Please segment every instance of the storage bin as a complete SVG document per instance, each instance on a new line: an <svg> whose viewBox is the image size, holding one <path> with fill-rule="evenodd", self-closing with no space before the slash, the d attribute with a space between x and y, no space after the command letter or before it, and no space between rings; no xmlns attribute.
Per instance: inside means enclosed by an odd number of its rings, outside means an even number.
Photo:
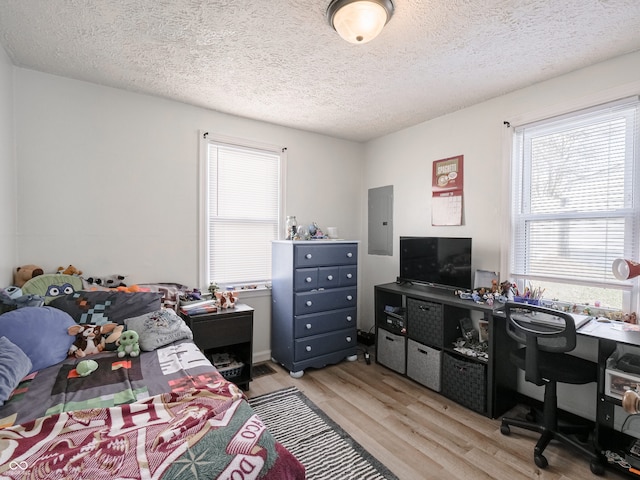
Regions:
<svg viewBox="0 0 640 480"><path fill-rule="evenodd" d="M468 408L482 414L486 413L486 365L480 364L476 362L455 356L448 352L444 352L442 362L442 370L441 393L447 397Z"/></svg>
<svg viewBox="0 0 640 480"><path fill-rule="evenodd" d="M607 368L605 371L605 395L622 400L623 397L626 390L640 390L640 376L620 371L614 368Z"/></svg>
<svg viewBox="0 0 640 480"><path fill-rule="evenodd" d="M621 400L626 390L640 390L640 374L623 371L618 365L618 361L626 354L632 355L636 355L640 354L640 350L636 347L624 345L619 345L606 362L604 392L608 396Z"/></svg>
<svg viewBox="0 0 640 480"><path fill-rule="evenodd" d="M413 340L409 339L407 342L407 376L427 387L438 392L441 390L441 373L442 351L421 344Z"/></svg>
<svg viewBox="0 0 640 480"><path fill-rule="evenodd" d="M395 334L383 329L378 328L377 331L377 347L376 358L379 363L401 374L405 374L406 370L406 337Z"/></svg>
<svg viewBox="0 0 640 480"><path fill-rule="evenodd" d="M443 346L444 337L443 320L443 306L442 304L419 300L411 298L407 298L407 334L409 338L423 344L439 347Z"/></svg>

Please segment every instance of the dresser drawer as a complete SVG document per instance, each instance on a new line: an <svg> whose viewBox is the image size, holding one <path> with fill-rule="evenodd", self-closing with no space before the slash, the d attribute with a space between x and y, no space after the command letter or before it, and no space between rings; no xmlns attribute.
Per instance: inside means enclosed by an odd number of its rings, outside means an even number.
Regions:
<svg viewBox="0 0 640 480"><path fill-rule="evenodd" d="M328 290L319 290L307 292L297 293L295 295L294 315L302 315L337 309L355 307L357 304L357 287L345 287Z"/></svg>
<svg viewBox="0 0 640 480"><path fill-rule="evenodd" d="M295 339L348 328L356 326L356 308L345 309L307 315L295 316L295 328L294 333Z"/></svg>
<svg viewBox="0 0 640 480"><path fill-rule="evenodd" d="M294 263L294 268L302 268L316 266L344 265L357 264L357 244L337 244L333 245L329 244L306 244L295 246Z"/></svg>
<svg viewBox="0 0 640 480"><path fill-rule="evenodd" d="M357 265L349 265L347 266L341 266L339 274L339 286L350 286L357 285Z"/></svg>
<svg viewBox="0 0 640 480"><path fill-rule="evenodd" d="M307 359L342 350L356 346L357 338L357 334L355 326L353 328L334 332L295 340L295 360L298 361Z"/></svg>
<svg viewBox="0 0 640 480"><path fill-rule="evenodd" d="M297 291L301 291L310 290L318 288L318 268L305 268L303 269L298 269L294 271L294 289Z"/></svg>

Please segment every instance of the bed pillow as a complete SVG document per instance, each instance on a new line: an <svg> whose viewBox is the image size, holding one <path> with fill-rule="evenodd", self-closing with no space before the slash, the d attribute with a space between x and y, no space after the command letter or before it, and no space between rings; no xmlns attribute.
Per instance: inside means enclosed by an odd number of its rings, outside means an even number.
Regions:
<svg viewBox="0 0 640 480"><path fill-rule="evenodd" d="M102 325L110 322L123 325L125 318L136 317L146 313L160 310L162 294L157 292L137 292L133 293L113 291L81 291L54 299L50 305L68 313L78 324L91 323Z"/></svg>
<svg viewBox="0 0 640 480"><path fill-rule="evenodd" d="M63 361L67 356L69 349L76 338L68 334L68 328L76 324L72 318L66 313L53 307L45 306L43 307L24 307L0 315L0 336L4 336L23 351L31 361L32 365L29 373L45 368Z"/></svg>
<svg viewBox="0 0 640 480"><path fill-rule="evenodd" d="M0 407L9 399L11 394L19 384L22 379L29 373L32 367L32 363L25 353L17 346L4 336L0 337Z"/></svg>
<svg viewBox="0 0 640 480"><path fill-rule="evenodd" d="M170 309L162 309L157 311L145 314L138 317L126 319L125 324L128 330L133 330L137 332L139 336L139 344L141 349L147 351L151 351L181 339L194 339L191 331L182 318L178 316L174 310Z"/></svg>
<svg viewBox="0 0 640 480"><path fill-rule="evenodd" d="M44 274L28 280L23 286L22 289L23 294L28 294L37 295L44 298L44 303L47 305L59 296L67 295L82 289L82 279L78 276L62 274Z"/></svg>

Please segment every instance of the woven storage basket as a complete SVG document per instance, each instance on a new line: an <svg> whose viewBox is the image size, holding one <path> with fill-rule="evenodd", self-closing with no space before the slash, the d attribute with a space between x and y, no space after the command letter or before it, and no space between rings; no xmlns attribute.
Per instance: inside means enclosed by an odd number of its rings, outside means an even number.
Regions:
<svg viewBox="0 0 640 480"><path fill-rule="evenodd" d="M442 351L421 344L409 338L407 346L407 376L427 387L437 391L441 391L441 367Z"/></svg>
<svg viewBox="0 0 640 480"><path fill-rule="evenodd" d="M462 405L475 411L484 414L486 411L486 366L473 361L469 361L446 352L443 355L442 378L441 393L447 397Z"/></svg>
<svg viewBox="0 0 640 480"><path fill-rule="evenodd" d="M408 337L421 343L427 345L442 347L444 339L443 324L443 308L442 304L418 300L411 298L407 298L407 331Z"/></svg>

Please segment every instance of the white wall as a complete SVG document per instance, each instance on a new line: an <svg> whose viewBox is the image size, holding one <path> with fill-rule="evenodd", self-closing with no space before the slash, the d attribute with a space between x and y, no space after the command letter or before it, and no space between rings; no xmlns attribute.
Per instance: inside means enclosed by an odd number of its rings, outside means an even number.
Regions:
<svg viewBox="0 0 640 480"><path fill-rule="evenodd" d="M0 181L0 287L11 285L13 281L12 273L16 265L18 256L16 240L16 213L17 205L15 184L16 184L14 123L13 86L13 67L4 49L0 46Z"/></svg>
<svg viewBox="0 0 640 480"><path fill-rule="evenodd" d="M559 108L573 109L633 94L640 94L640 51L517 91L375 140L367 144L362 199L365 206L368 189L385 185L394 185L394 256L366 255L363 263L361 329L374 326L374 285L394 281L399 273L398 236L411 235L473 237L473 268L501 271L501 234L508 211L507 186L502 178L508 170L508 160L503 151L508 142L508 130L502 122L560 113ZM464 226L431 227L431 171L433 160L464 154ZM564 408L593 418L595 393L577 389L562 398ZM366 219L363 223L363 251L367 251ZM596 344L592 342L588 347L590 356L595 354ZM525 392L530 387L523 385L519 388Z"/></svg>
<svg viewBox="0 0 640 480"><path fill-rule="evenodd" d="M49 272L71 263L89 275L128 274L127 283L176 282L197 287L198 275L198 166L199 130L287 147L288 161L286 212L297 216L300 222L316 221L321 226L336 225L346 237L356 239L362 230L361 196L364 148L361 144L223 114L179 103L23 69L15 67L18 205L18 264L36 263ZM270 331L270 297L252 297L246 302L257 308L254 351L268 356Z"/></svg>
<svg viewBox="0 0 640 480"><path fill-rule="evenodd" d="M501 231L505 217L508 213L508 199L503 176L508 167L503 151L508 138L508 129L503 125L504 121L514 122L521 117L543 115L561 108L616 98L620 95L640 94L640 52L636 52L526 88L369 142L366 146L366 162L362 195L363 211L363 250L367 252L367 189L387 185L394 185L394 256L365 255L362 279L364 312L361 316L362 325L373 325L373 288L376 284L394 281L399 274L398 251L398 237L404 235L473 237L473 269L501 270ZM464 211L463 226L431 227L431 172L433 160L464 154Z"/></svg>

